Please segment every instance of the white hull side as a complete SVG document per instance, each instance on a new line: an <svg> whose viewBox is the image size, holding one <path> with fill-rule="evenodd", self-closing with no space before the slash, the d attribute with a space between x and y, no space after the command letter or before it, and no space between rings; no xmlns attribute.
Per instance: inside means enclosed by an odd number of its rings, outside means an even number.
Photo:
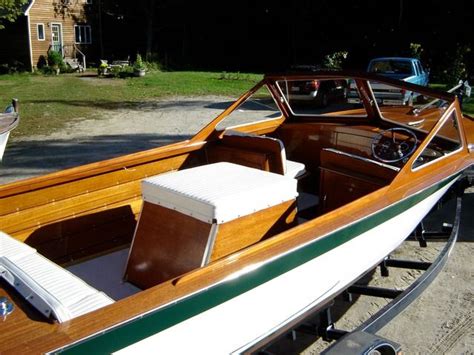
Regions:
<svg viewBox="0 0 474 355"><path fill-rule="evenodd" d="M196 353L217 354L239 353L322 301L344 289L356 279L376 265L387 255L398 247L436 203L451 185L451 183L402 213L334 249L282 275L224 303L121 350L117 353L124 354L149 353L184 354Z"/></svg>
<svg viewBox="0 0 474 355"><path fill-rule="evenodd" d="M2 161L4 153L6 146L10 133L9 131L1 134L0 135L0 162Z"/></svg>

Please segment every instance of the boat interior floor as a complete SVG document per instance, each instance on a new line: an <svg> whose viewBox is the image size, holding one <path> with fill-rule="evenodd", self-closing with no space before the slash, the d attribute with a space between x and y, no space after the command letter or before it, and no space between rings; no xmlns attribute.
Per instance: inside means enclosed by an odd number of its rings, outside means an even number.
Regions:
<svg viewBox="0 0 474 355"><path fill-rule="evenodd" d="M317 217L318 214L319 198L317 195L305 192L300 191L297 200L297 222L300 224Z"/></svg>
<svg viewBox="0 0 474 355"><path fill-rule="evenodd" d="M129 247L115 252L92 259L67 267L67 270L83 280L96 289L103 292L116 301L125 298L141 291L141 289L123 280L124 272L129 252Z"/></svg>

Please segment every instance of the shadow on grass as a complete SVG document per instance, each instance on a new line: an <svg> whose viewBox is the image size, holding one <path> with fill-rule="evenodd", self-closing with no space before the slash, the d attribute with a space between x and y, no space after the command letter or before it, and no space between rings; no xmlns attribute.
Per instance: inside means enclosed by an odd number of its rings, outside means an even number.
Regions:
<svg viewBox="0 0 474 355"><path fill-rule="evenodd" d="M185 140L191 137L187 135L131 134L133 135L104 135L71 140L64 139L24 141L10 144L7 148L0 169L0 184L40 175L59 170L82 165L132 153L154 148L176 142Z"/></svg>

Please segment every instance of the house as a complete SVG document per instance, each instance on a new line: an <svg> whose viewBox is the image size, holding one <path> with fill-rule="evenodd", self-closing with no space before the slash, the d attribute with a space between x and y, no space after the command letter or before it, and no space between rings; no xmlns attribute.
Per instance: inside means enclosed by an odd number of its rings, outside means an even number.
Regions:
<svg viewBox="0 0 474 355"><path fill-rule="evenodd" d="M10 63L14 61L22 63L24 67L34 70L43 64L50 50L61 52L66 61L72 64L77 60L82 66L86 66L86 57L93 55L97 52L94 37L93 19L95 19L94 0L31 0L25 5L24 15L19 17L16 22L0 31L0 42L7 44L0 47L0 63Z"/></svg>

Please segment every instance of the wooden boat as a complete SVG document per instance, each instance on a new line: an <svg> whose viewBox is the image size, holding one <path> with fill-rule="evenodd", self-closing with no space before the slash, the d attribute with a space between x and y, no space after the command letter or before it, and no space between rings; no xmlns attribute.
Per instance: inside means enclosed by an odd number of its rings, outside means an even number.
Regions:
<svg viewBox="0 0 474 355"><path fill-rule="evenodd" d="M47 352L86 353L92 352L227 353L245 353L311 311L316 310L381 261L404 240L442 196L474 162L474 121L460 111L458 99L451 94L367 74L335 72L266 75L263 81L242 96L190 140L10 184L0 186L0 292L3 320L0 324L0 351L6 354ZM308 85L313 91L324 80L333 80L347 88L356 86L363 104L359 106L348 105L343 94L336 100L292 102L290 94ZM370 88L372 82L419 93L413 106L390 106L376 101Z"/></svg>
<svg viewBox="0 0 474 355"><path fill-rule="evenodd" d="M16 128L19 122L19 116L17 112L17 101L13 99L12 105L9 105L5 111L5 112L0 114L0 162L2 161L4 153L11 131Z"/></svg>

